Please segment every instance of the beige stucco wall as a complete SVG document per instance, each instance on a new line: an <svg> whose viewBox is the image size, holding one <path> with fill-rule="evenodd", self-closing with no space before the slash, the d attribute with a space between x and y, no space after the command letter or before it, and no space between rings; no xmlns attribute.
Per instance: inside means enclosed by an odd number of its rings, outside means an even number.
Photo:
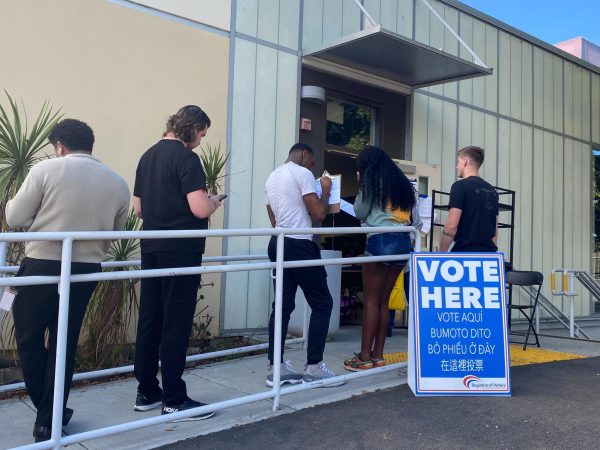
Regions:
<svg viewBox="0 0 600 450"><path fill-rule="evenodd" d="M225 148L227 105L229 38L103 0L21 0L0 2L0 40L3 44L1 55L0 88L5 89L14 97L22 99L30 118L34 117L45 99L57 107L62 107L64 116L85 120L95 130L96 140L94 154L124 177L132 189L137 162L143 152L160 138L167 117L185 104L199 104L209 115L213 123L204 141ZM218 329L220 278L207 276L204 282L216 279L215 288L205 288L204 293L211 306L210 314L214 316L213 331ZM209 240L207 254L221 254L221 241ZM222 210L211 222L211 228L222 228ZM0 102L6 106L4 95L0 90Z"/></svg>

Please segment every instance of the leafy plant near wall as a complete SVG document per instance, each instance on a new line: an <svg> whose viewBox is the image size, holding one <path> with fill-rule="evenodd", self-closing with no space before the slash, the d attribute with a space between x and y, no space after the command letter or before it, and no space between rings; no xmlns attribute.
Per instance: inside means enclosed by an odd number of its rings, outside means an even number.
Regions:
<svg viewBox="0 0 600 450"><path fill-rule="evenodd" d="M7 203L18 191L32 166L47 155L40 153L48 144L47 137L50 131L61 118L60 109L54 110L46 100L44 103L30 129L25 105L21 104L20 109L17 102L4 90L9 105L6 109L0 103L0 228L1 232L12 231L24 231L16 229L10 230L6 224L5 209ZM7 265L19 265L24 255L25 243L11 243L8 248L7 255ZM14 341L14 329L10 320L2 320L2 328L8 329L0 329L0 339L6 348L15 348Z"/></svg>
<svg viewBox="0 0 600 450"><path fill-rule="evenodd" d="M9 231L5 218L5 205L16 193L21 186L32 166L40 160L47 156L40 154L41 150L49 144L46 139L50 131L61 118L60 109L55 111L46 100L30 129L25 106L23 105L19 108L17 102L4 90L9 106L6 110L0 103L0 220L2 232ZM24 244L15 243L10 245L6 261L13 264L18 264L23 256Z"/></svg>
<svg viewBox="0 0 600 450"><path fill-rule="evenodd" d="M223 154L221 151L221 145L220 143L216 146L212 146L207 143L205 147L202 147L202 151L200 155L201 161L205 172L207 189L210 195L217 195L222 188L221 181L226 175L222 174L225 167L226 163L229 158L229 154Z"/></svg>
<svg viewBox="0 0 600 450"><path fill-rule="evenodd" d="M128 332L139 305L136 287L138 280L128 279L124 280L112 280L99 282L91 298L84 321L83 331L85 339L79 351L79 366L89 370L118 366L128 361L130 347L127 342ZM139 239L120 239L112 242L108 252L107 261L126 261L134 259L139 253ZM140 229L140 221L132 209L128 215L125 227L125 231L136 231ZM139 269L139 267L121 267L117 268L104 268L105 272L132 270Z"/></svg>

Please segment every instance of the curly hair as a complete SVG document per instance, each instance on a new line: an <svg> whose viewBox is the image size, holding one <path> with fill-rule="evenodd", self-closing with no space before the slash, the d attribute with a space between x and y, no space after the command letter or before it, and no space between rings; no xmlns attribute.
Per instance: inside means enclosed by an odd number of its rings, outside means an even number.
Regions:
<svg viewBox="0 0 600 450"><path fill-rule="evenodd" d="M372 205L377 205L383 210L389 205L394 209L398 208L405 211L410 211L416 203L415 191L411 183L402 171L381 148L374 146L367 146L361 151L356 160L356 164L360 175L359 190L362 194L364 199Z"/></svg>
<svg viewBox="0 0 600 450"><path fill-rule="evenodd" d="M199 107L194 105L188 105L181 108L176 114L169 117L166 126L166 130L164 134L171 133L176 137L184 142L191 142L195 137L195 133L210 127L211 123L210 119L206 113Z"/></svg>
<svg viewBox="0 0 600 450"><path fill-rule="evenodd" d="M49 133L48 138L51 144L55 145L57 142L61 142L69 151L83 151L91 153L95 139L93 131L90 126L83 122L75 119L64 119L56 124Z"/></svg>

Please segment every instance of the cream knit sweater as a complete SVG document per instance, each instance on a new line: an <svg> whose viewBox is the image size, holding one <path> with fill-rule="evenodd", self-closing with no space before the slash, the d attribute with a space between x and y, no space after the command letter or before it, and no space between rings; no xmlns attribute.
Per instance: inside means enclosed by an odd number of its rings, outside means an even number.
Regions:
<svg viewBox="0 0 600 450"><path fill-rule="evenodd" d="M42 161L32 167L26 179L16 195L6 206L6 217L8 225L13 228L29 228L30 232L51 231L103 231L122 230L125 224L128 212L130 197L129 189L124 179L88 153L71 153L66 156ZM110 241L75 241L73 247L73 262L102 262L110 244ZM38 259L61 260L62 242L31 241L26 244L26 256Z"/></svg>

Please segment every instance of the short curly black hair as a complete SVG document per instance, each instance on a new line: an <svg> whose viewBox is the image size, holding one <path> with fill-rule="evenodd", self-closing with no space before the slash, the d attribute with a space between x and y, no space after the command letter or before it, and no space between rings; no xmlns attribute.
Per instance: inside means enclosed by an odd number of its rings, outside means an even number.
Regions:
<svg viewBox="0 0 600 450"><path fill-rule="evenodd" d="M54 128L50 132L47 139L54 145L59 142L71 151L83 151L91 153L95 139L93 131L90 126L83 122L75 119L64 119L56 124Z"/></svg>

